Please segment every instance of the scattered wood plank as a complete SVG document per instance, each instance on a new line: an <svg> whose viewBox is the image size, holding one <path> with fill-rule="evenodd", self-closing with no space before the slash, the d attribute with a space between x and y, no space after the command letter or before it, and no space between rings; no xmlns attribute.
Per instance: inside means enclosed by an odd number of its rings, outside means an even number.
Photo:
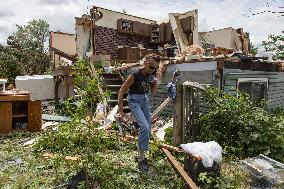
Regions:
<svg viewBox="0 0 284 189"><path fill-rule="evenodd" d="M168 159L168 160L176 171L179 173L186 183L189 188L194 189L200 189L197 186L184 170L180 165L178 161L174 158L168 150L164 148L162 148L163 151L166 155Z"/></svg>
<svg viewBox="0 0 284 189"><path fill-rule="evenodd" d="M68 160L75 161L80 160L80 157L76 156L67 156L63 159Z"/></svg>
<svg viewBox="0 0 284 189"><path fill-rule="evenodd" d="M172 151L182 153L184 152L182 148L181 150L180 148L165 144L159 143L157 143L158 147L166 149ZM114 130L106 130L107 132L118 135L122 137L124 137L122 138L127 140L125 141L129 140L127 141L132 140L138 140L138 138L133 136L129 135L122 136L118 131ZM151 140L150 141L151 144L155 144L155 142Z"/></svg>
<svg viewBox="0 0 284 189"><path fill-rule="evenodd" d="M156 118L157 115L171 102L171 100L168 96L168 98L166 98L160 106L153 112L151 116L151 120L154 120L152 119Z"/></svg>

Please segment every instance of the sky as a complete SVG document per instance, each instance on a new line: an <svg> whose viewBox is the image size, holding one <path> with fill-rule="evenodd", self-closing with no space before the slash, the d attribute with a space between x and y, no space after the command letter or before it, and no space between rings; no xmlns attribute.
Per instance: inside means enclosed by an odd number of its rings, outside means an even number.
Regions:
<svg viewBox="0 0 284 189"><path fill-rule="evenodd" d="M41 19L45 20L49 23L51 31L58 31L71 33L75 33L75 21L74 17L79 17L83 14L88 12L93 5L121 12L125 9L127 14L138 16L154 20L162 20L168 18L168 13L176 12L183 13L194 9L198 9L198 23L200 32L209 31L213 29L219 29L228 27L239 28L244 28L244 32L249 32L251 42L257 46L264 40L267 40L268 34L280 35L284 29L284 0L220 0L0 0L0 43L5 44L8 36L16 31L16 24L20 25L24 25L33 19Z"/></svg>

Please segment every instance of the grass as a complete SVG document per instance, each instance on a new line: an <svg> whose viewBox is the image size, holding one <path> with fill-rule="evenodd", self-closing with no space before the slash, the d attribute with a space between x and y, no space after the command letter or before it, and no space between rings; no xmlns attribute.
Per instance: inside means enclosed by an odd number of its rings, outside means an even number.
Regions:
<svg viewBox="0 0 284 189"><path fill-rule="evenodd" d="M125 142L117 137L109 135L103 132L95 134L76 124L71 123L61 125L57 132L49 131L42 134L23 132L14 133L0 137L0 188L6 189L11 188L15 189L30 188L51 188L68 183L69 178L80 171L82 167L86 167L94 182L104 189L115 188L134 188L141 189L145 188L174 189L181 189L186 188L185 184L176 172L172 169L165 156L157 147L153 145L148 156L150 167L148 173L142 173L138 171L135 157L137 153L136 148L134 143ZM231 164L224 162L222 165L221 175L234 183L235 188L245 188L249 185L244 179L248 180L246 174ZM27 141L35 137L39 138L38 142L32 147L22 145ZM65 156L74 156L74 155L82 157L78 161L65 160ZM43 156L46 152L54 155L47 158ZM174 154L182 163L183 156ZM76 126L77 131L73 130Z"/></svg>

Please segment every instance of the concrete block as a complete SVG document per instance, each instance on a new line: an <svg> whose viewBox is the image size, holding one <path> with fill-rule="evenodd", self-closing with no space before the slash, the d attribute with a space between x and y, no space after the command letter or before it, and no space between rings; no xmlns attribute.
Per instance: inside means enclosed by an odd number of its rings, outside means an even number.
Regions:
<svg viewBox="0 0 284 189"><path fill-rule="evenodd" d="M55 97L55 93L54 95L55 88L53 76L49 75L36 75L32 76L17 76L15 81L16 87L17 89L29 91L31 94L31 100L43 100L54 99Z"/></svg>

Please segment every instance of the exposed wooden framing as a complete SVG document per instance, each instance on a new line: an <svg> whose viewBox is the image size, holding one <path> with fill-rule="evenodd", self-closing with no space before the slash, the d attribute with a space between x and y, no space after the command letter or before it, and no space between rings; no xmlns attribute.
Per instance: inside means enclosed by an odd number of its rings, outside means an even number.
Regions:
<svg viewBox="0 0 284 189"><path fill-rule="evenodd" d="M194 44L198 44L198 13L197 9L192 11L181 14L179 13L170 13L169 15L170 21L175 38L175 39L179 52L182 53L186 51L186 47ZM189 27L184 27L182 26L187 26ZM187 30L182 30L185 29Z"/></svg>
<svg viewBox="0 0 284 189"><path fill-rule="evenodd" d="M200 97L200 93L206 91L206 89L201 85L195 82L191 82L187 81L188 82L185 82L181 85L177 85L177 96L175 101L174 102L174 112L175 110L174 119L174 144L177 145L183 143L190 142L194 140L197 135L198 137L200 130L199 131L198 121L199 113Z"/></svg>
<svg viewBox="0 0 284 189"><path fill-rule="evenodd" d="M72 84L72 78L71 78L73 74L75 69L71 66L60 66L62 67L56 67L52 74L54 76L55 90L55 99L58 99L58 86L63 80L63 85L65 89L65 94L64 98L66 99L69 98L69 92L70 84Z"/></svg>
<svg viewBox="0 0 284 189"><path fill-rule="evenodd" d="M53 53L65 58L72 61L72 62L76 62L77 60L77 59L76 55L70 55L56 48L52 47L50 47L50 51L54 52Z"/></svg>
<svg viewBox="0 0 284 189"><path fill-rule="evenodd" d="M185 139L185 138L187 135L186 131L188 131L185 128L186 123L187 125L188 118L184 115L188 115L187 110L188 112L188 108L185 106L187 105L186 102L188 101L188 97L186 93L187 90L186 89L187 86L186 85L182 85L182 97L183 95L182 100L182 108L181 106L182 110L182 123L181 123L183 130L182 128L183 133L182 136L182 140L181 138L182 142L180 143L184 143Z"/></svg>
<svg viewBox="0 0 284 189"><path fill-rule="evenodd" d="M174 145L177 145L182 144L183 138L183 134L182 115L183 111L182 110L182 97L183 99L182 92L182 85L177 85L177 93L176 98L174 101L174 111L173 128L173 137Z"/></svg>
<svg viewBox="0 0 284 189"><path fill-rule="evenodd" d="M189 188L194 189L198 189L197 185L193 182L193 181L184 170L180 165L178 161L174 158L168 150L164 148L162 148L162 150L166 155L168 160L176 171L178 172L186 183Z"/></svg>

